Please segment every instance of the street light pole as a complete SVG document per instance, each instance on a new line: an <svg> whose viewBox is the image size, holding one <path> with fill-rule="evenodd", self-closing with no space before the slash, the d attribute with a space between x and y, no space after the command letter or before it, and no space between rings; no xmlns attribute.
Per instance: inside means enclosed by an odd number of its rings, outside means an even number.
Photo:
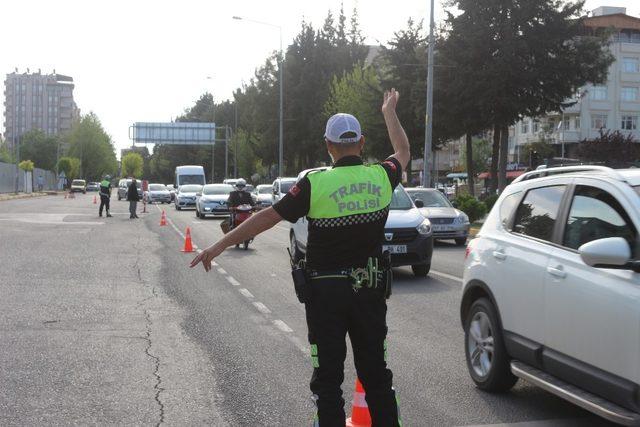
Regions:
<svg viewBox="0 0 640 427"><path fill-rule="evenodd" d="M434 69L433 65L434 51L434 0L430 0L430 26L428 46L427 83L426 115L425 120L425 141L423 159L423 187L431 187L431 166L428 157L432 151L432 128L433 120L432 116L433 104L433 75Z"/></svg>
<svg viewBox="0 0 640 427"><path fill-rule="evenodd" d="M283 95L284 77L283 72L284 60L284 56L282 40L282 26L277 25L270 23L245 18L238 16L233 16L233 20L243 20L258 24L277 28L279 30L280 46L279 76L280 83L279 88L279 143L278 166L278 176L283 176Z"/></svg>

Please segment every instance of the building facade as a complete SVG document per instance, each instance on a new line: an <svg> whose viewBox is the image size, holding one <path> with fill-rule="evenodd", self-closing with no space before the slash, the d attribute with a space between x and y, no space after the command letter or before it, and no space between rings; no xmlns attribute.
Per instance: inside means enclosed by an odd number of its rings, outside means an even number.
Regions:
<svg viewBox="0 0 640 427"><path fill-rule="evenodd" d="M610 67L607 81L600 85L587 85L581 88L573 99L566 100L567 107L560 111L536 118L525 118L512 127L510 134L510 161L520 163L521 156L526 144L544 139L550 141L554 146L557 157L577 158L578 144L581 140L597 138L602 131L619 131L626 135L631 134L635 140L640 141L640 31L640 18L630 16L626 14L626 8L616 7L601 7L594 10L591 16L585 20L585 26L592 29L613 29L610 49L615 59Z"/></svg>
<svg viewBox="0 0 640 427"><path fill-rule="evenodd" d="M40 129L49 135L57 135L70 130L73 122L78 119L80 114L73 97L74 82L72 77L54 73L46 75L38 73L18 73L17 71L6 75L5 86L4 136L10 148L14 147L22 134L34 129Z"/></svg>

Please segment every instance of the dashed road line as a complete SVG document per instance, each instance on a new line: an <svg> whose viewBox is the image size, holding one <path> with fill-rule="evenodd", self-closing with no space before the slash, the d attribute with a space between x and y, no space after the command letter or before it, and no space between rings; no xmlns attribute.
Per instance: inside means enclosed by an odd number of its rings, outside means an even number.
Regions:
<svg viewBox="0 0 640 427"><path fill-rule="evenodd" d="M308 355L309 351L306 345L297 337L293 334L293 329L288 326L285 322L279 319L272 319L271 315L272 311L264 304L258 301L252 301L252 305L268 320L278 329L286 334L285 337L303 354ZM218 272L232 285L238 287L242 285L217 263L213 260L212 265L216 267ZM246 288L239 288L238 290L242 295L248 299L255 299L254 295ZM180 231L172 220L167 217L167 223L183 238L185 238L185 234ZM194 245L194 249L200 254L203 250ZM158 206L156 204L156 209L160 210Z"/></svg>
<svg viewBox="0 0 640 427"><path fill-rule="evenodd" d="M431 270L430 273L444 278L462 283L462 278L446 273L433 270Z"/></svg>
<svg viewBox="0 0 640 427"><path fill-rule="evenodd" d="M252 299L254 298L253 294L251 294L251 292L245 288L240 288L238 291L244 296L247 298Z"/></svg>
<svg viewBox="0 0 640 427"><path fill-rule="evenodd" d="M241 286L241 285L236 279L231 276L225 276L228 281L234 286Z"/></svg>
<svg viewBox="0 0 640 427"><path fill-rule="evenodd" d="M256 301L252 303L256 308L259 311L264 314L271 314L271 310L262 303L257 301Z"/></svg>
<svg viewBox="0 0 640 427"><path fill-rule="evenodd" d="M283 321L279 319L275 319L274 321L273 319L273 323L277 328L286 333L290 333L294 331Z"/></svg>

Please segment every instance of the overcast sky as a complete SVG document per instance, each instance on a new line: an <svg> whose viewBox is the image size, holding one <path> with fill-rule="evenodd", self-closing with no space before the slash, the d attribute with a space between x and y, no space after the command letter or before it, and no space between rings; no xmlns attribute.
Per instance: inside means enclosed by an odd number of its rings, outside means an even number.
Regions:
<svg viewBox="0 0 640 427"><path fill-rule="evenodd" d="M337 15L341 0L285 0L281 1L247 0L224 1L172 0L111 0L107 1L81 0L0 0L0 73L42 69L43 73L55 72L72 76L75 82L74 99L83 113L95 112L114 141L118 151L130 145L127 128L135 121L168 121L180 114L206 91L212 92L217 102L230 98L233 90L251 78L254 71L272 51L279 48L278 29L231 19L235 15L282 25L284 45L290 42L299 30L302 18L317 27L321 25L330 9ZM394 32L405 27L408 18L428 20L428 0L363 1L345 0L344 6L347 17L357 5L362 30L368 44L388 41ZM629 15L640 16L640 2L633 0L587 0L586 8L590 10L601 5L625 6ZM436 0L436 20L443 19L444 13L440 1Z"/></svg>

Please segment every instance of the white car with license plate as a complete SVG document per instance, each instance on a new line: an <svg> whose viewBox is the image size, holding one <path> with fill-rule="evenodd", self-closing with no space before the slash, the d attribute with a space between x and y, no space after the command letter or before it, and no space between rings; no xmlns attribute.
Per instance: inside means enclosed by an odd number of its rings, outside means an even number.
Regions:
<svg viewBox="0 0 640 427"><path fill-rule="evenodd" d="M465 335L465 352L470 376L479 388L489 391L506 391L521 378L609 420L624 425L640 426L640 174L639 169L617 170L594 166L576 166L533 171L521 176L505 189L489 214L476 238L467 247L460 312Z"/></svg>
<svg viewBox="0 0 640 427"><path fill-rule="evenodd" d="M230 194L235 188L229 184L206 184L196 196L196 216L199 218L204 218L207 216L228 216L230 213L227 202Z"/></svg>
<svg viewBox="0 0 640 427"><path fill-rule="evenodd" d="M394 191L384 232L383 241L383 250L390 252L392 265L396 267L410 265L415 276L420 277L426 276L430 270L433 247L433 236L430 221L422 216L402 186L398 185ZM290 227L290 237L292 254L298 259L305 256L308 234L308 222L306 217L302 217ZM298 180L305 176L310 170L299 173ZM320 168L317 170L323 170L328 168Z"/></svg>

